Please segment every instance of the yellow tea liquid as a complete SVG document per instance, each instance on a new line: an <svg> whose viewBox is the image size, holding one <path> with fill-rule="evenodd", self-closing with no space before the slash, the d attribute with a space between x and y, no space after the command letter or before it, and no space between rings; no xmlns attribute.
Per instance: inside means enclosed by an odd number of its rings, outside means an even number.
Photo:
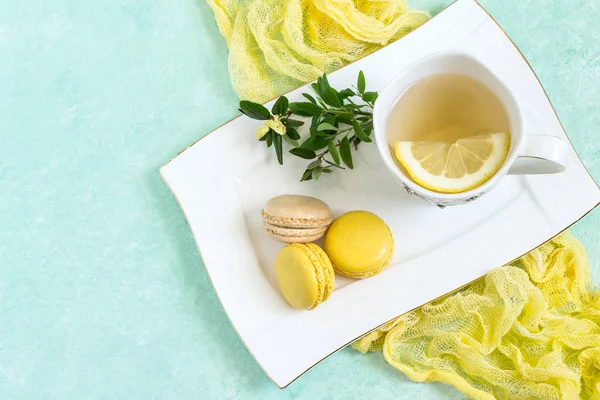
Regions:
<svg viewBox="0 0 600 400"><path fill-rule="evenodd" d="M419 81L413 85L401 96L392 109L388 122L388 129L389 135L388 142L392 146L395 141L424 141L452 143L459 139L487 132L509 132L509 118L501 101L487 86L472 78L461 74L445 73L428 77Z"/></svg>

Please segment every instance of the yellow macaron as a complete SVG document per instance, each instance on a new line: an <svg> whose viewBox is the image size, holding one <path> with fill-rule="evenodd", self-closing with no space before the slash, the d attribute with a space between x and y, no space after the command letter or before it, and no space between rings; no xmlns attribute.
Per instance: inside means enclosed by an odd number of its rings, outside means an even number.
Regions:
<svg viewBox="0 0 600 400"><path fill-rule="evenodd" d="M372 213L364 211L353 211L342 215L331 224L325 238L324 248L331 261L336 272L351 278L360 279L372 276L380 272L388 265L391 260L394 248L393 236L389 228L382 219Z"/></svg>
<svg viewBox="0 0 600 400"><path fill-rule="evenodd" d="M278 253L275 259L275 274L282 293L287 302L293 307L300 310L311 310L326 300L333 291L335 282L335 276L333 268L329 259L325 253L318 245L311 243L304 244L294 243L286 246Z"/></svg>

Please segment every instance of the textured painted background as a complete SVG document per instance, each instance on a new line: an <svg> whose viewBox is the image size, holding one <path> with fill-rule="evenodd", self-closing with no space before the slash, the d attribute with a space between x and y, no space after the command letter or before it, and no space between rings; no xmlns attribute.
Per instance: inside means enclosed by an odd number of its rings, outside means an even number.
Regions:
<svg viewBox="0 0 600 400"><path fill-rule="evenodd" d="M70 0L0 0L0 399L394 399L461 399L461 393L440 384L413 384L375 355L363 356L348 348L337 353L283 392L275 388L256 365L230 326L202 267L184 218L157 172L157 168L194 140L236 115L236 97L229 83L226 64L227 49L203 0L99 0L78 2ZM578 152L595 177L600 181L600 3L596 0L488 0L482 2L520 46L540 76ZM589 250L594 279L600 281L600 212L595 211L573 229ZM447 0L416 0L411 3L436 13L448 4Z"/></svg>

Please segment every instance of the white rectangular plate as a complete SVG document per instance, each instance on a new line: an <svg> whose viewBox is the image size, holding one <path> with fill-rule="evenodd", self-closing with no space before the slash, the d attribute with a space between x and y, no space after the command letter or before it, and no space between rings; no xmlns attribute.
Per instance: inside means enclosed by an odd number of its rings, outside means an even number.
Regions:
<svg viewBox="0 0 600 400"><path fill-rule="evenodd" d="M363 144L355 160L356 170L329 175L318 181L298 182L307 162L287 154L284 167L277 164L272 151L256 140L255 131L261 122L242 116L217 129L185 150L161 169L161 175L177 199L187 219L216 292L233 326L252 355L277 386L284 387L331 354L387 321L477 279L494 268L508 263L547 241L580 219L600 202L600 190L573 150L566 173L546 176L508 177L492 192L471 204L443 210L417 201L407 195L385 168L373 144ZM328 301L312 311L296 311L289 307L279 293L272 269L273 258L282 245L268 239L262 227L260 213L263 203L271 197L283 193L313 195L327 202L337 215L350 210L363 209L376 213L388 223L395 237L396 249L392 263L383 273L360 282L337 277L336 289ZM329 79L333 87L346 87L353 84L359 71L364 70L369 90L379 91L410 63L433 52L454 49L467 51L483 62L513 90L524 111L527 131L567 137L540 83L524 58L499 26L478 4L471 0L459 0L416 31L379 51L330 75ZM290 101L300 101L308 86L287 94Z"/></svg>

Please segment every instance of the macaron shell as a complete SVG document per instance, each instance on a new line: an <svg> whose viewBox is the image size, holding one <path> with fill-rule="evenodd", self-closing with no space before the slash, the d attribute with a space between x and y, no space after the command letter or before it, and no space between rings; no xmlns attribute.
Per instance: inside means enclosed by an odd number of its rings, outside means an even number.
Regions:
<svg viewBox="0 0 600 400"><path fill-rule="evenodd" d="M335 284L335 275L333 267L329 258L325 252L318 245L311 243L307 243L306 246L314 253L317 258L319 262L319 267L323 272L324 283L323 288L323 297L321 301L322 302L326 301L333 291Z"/></svg>
<svg viewBox="0 0 600 400"><path fill-rule="evenodd" d="M305 245L294 243L283 248L277 255L275 259L275 273L281 292L288 303L293 307L300 310L308 310L314 308L321 300L323 296L322 285L323 287L323 273L319 274L315 266L314 262Z"/></svg>
<svg viewBox="0 0 600 400"><path fill-rule="evenodd" d="M270 224L264 221L264 226L267 233L274 240L285 243L308 243L317 240L323 236L327 230L327 226L316 228L287 228Z"/></svg>
<svg viewBox="0 0 600 400"><path fill-rule="evenodd" d="M326 271L325 265L323 261L322 256L326 256L321 248L316 245L312 243L307 243L302 245L306 255L310 259L315 271L315 275L317 279L318 285L318 293L317 300L314 305L309 309L313 309L325 300L326 276L325 269ZM293 247L296 244L292 244Z"/></svg>
<svg viewBox="0 0 600 400"><path fill-rule="evenodd" d="M393 237L390 230L390 238L392 245L383 262L381 265L371 270L366 271L362 273L357 273L353 271L347 270L344 271L338 270L339 273L347 277L354 279L364 279L378 274L384 270L388 266L391 261L393 257L393 248L394 244Z"/></svg>
<svg viewBox="0 0 600 400"><path fill-rule="evenodd" d="M314 197L298 195L282 195L273 198L268 201L261 212L264 221L272 225L286 227L307 228L326 227L333 221L333 215L331 210L326 203Z"/></svg>
<svg viewBox="0 0 600 400"><path fill-rule="evenodd" d="M372 276L382 271L391 261L394 245L393 237L389 228L382 219L374 214L364 211L352 211L341 216L332 223L325 237L325 250L331 261L336 272L351 278L360 279Z"/></svg>

